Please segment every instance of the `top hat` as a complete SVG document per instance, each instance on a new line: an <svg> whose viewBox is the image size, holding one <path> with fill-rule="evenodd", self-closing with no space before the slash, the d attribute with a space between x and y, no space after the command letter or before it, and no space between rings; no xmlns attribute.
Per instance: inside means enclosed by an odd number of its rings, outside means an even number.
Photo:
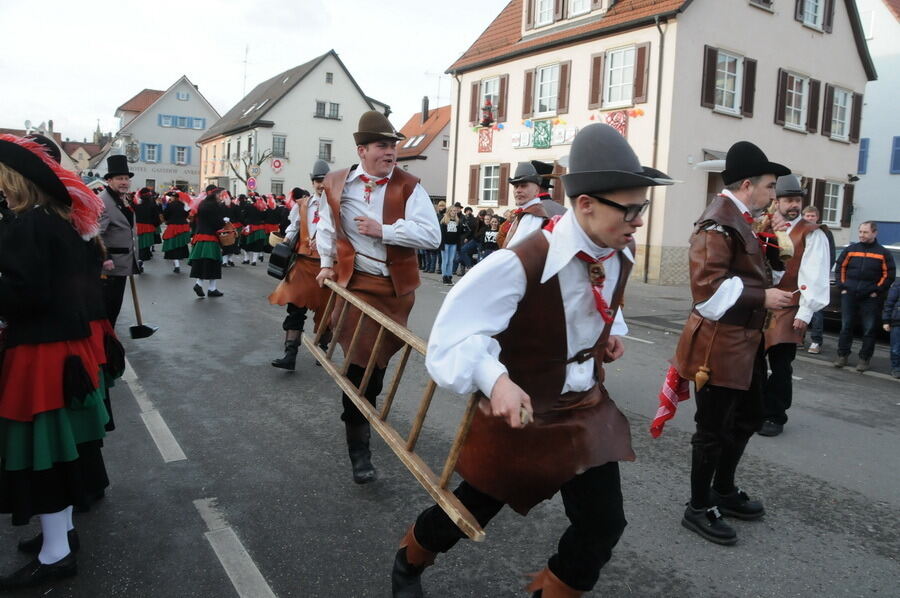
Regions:
<svg viewBox="0 0 900 598"><path fill-rule="evenodd" d="M393 126L385 115L377 111L372 110L364 113L360 118L358 126L358 130L354 135L354 140L357 145L363 145L381 140L388 140L397 141L405 139L404 135L396 131Z"/></svg>
<svg viewBox="0 0 900 598"><path fill-rule="evenodd" d="M103 178L107 180L115 176L126 175L131 179L135 174L129 171L129 167L127 163L127 159L125 155L112 155L107 158L107 172Z"/></svg>
<svg viewBox="0 0 900 598"><path fill-rule="evenodd" d="M531 182L540 186L543 180L543 178L535 167L534 161L530 162L521 162L517 164L514 175L508 179L509 184L515 185L520 183Z"/></svg>
<svg viewBox="0 0 900 598"><path fill-rule="evenodd" d="M804 197L806 194L806 189L804 189L800 180L796 175L790 174L778 178L776 184L776 197Z"/></svg>
<svg viewBox="0 0 900 598"><path fill-rule="evenodd" d="M327 162L319 158L314 164L310 177L312 181L324 179L325 175L329 174L330 168Z"/></svg>
<svg viewBox="0 0 900 598"><path fill-rule="evenodd" d="M791 174L790 169L778 163L770 162L762 150L753 143L746 141L740 141L731 146L726 155L726 168L721 174L724 184L728 185L746 179L768 174L779 177Z"/></svg>
<svg viewBox="0 0 900 598"><path fill-rule="evenodd" d="M561 177L565 186L567 196L574 198L582 194L591 194L631 188L666 185L672 185L675 181L659 170L641 165L636 155L624 137L614 127L601 123L594 123L582 129L575 137L569 157L569 173Z"/></svg>
<svg viewBox="0 0 900 598"><path fill-rule="evenodd" d="M78 175L61 167L51 156L47 148L35 140L6 134L0 136L0 162L33 183L53 200L67 206L71 206L71 222L78 233L87 241L99 232L99 218L103 208L103 201L85 186Z"/></svg>

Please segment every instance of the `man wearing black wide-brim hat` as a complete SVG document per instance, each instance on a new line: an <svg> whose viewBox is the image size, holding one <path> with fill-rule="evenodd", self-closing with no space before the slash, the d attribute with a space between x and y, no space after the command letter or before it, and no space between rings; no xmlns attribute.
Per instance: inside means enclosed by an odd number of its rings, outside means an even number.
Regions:
<svg viewBox="0 0 900 598"><path fill-rule="evenodd" d="M514 175L508 179L508 183L513 186L513 192L516 206L509 220L501 226L497 241L498 245L502 248L511 247L542 227L549 217L538 196L542 188L543 176L539 174L534 162L519 162Z"/></svg>
<svg viewBox="0 0 900 598"><path fill-rule="evenodd" d="M554 170L554 164L536 160L531 161L537 172L542 175L542 180L540 184L540 191L537 196L541 201L542 205L549 216L561 215L565 213L566 209L562 204L553 199L550 190L554 188L554 181L558 181L559 177L553 174Z"/></svg>
<svg viewBox="0 0 900 598"><path fill-rule="evenodd" d="M324 179L325 200L321 206L316 241L322 268L317 278L321 286L326 278L335 280L362 300L405 327L415 300L415 290L420 283L416 249L437 249L440 243L440 230L431 200L417 178L396 167L396 145L404 136L396 131L386 116L376 111L367 111L361 117L354 137L359 163L343 169L329 172ZM346 375L359 388L381 327L370 318L365 318L357 331L356 327L362 312L352 306L341 316L344 300L336 297L332 326L335 330L339 316L344 323L333 341L340 344L350 365ZM345 393L342 398L344 410L341 418L344 422L354 481L361 484L375 481L376 473L370 459L370 427L367 419ZM387 334L379 346L371 376L363 394L373 407L382 387L384 374L389 360L404 344L393 335Z"/></svg>
<svg viewBox="0 0 900 598"><path fill-rule="evenodd" d="M104 211L100 218L101 236L110 258L102 266L106 277L103 281L104 298L108 318L111 324L115 326L122 304L127 276L136 274L138 270L135 254L135 215L127 197L134 173L130 172L126 157L122 155L114 155L107 158L106 186L100 196L104 203Z"/></svg>
<svg viewBox="0 0 900 598"><path fill-rule="evenodd" d="M557 551L528 588L534 595L549 598L580 596L593 588L626 526L618 462L634 460L628 423L603 386L603 364L622 357L627 328L619 308L634 257L634 234L643 223L648 187L674 183L667 175L642 165L625 139L613 127L597 123L581 129L573 142L569 174L562 176L571 209L510 249L499 249L473 268L446 297L429 337L426 367L437 384L460 394L479 393L483 398L462 447L456 469L463 481L453 492L483 528L507 504L522 515L559 492L571 524L561 536ZM394 597L422 597L421 575L440 553L446 552L465 536L437 505L421 513L407 533L395 558L392 580ZM434 595L459 595L447 587L435 590ZM545 538L532 539L544 545Z"/></svg>
<svg viewBox="0 0 900 598"><path fill-rule="evenodd" d="M776 178L791 173L787 167L770 161L759 147L743 140L728 150L723 178L725 186L697 220L690 242L689 254L691 287L694 305L677 346L673 366L681 378L695 381L696 413L696 431L692 439L691 497L682 521L684 526L707 540L721 544L733 544L738 540L735 530L723 520L723 515L748 520L761 518L765 512L761 501L753 500L735 484L735 472L748 440L762 425L762 388L766 373L763 357L763 329L767 319L767 310L787 307L792 293L774 288L771 264L767 263L765 237L758 237L751 225L775 198Z"/></svg>

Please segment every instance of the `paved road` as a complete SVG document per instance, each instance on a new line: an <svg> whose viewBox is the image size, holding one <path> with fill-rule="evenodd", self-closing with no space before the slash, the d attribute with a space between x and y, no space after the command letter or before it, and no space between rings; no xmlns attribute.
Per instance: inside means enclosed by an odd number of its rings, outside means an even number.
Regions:
<svg viewBox="0 0 900 598"><path fill-rule="evenodd" d="M112 484L103 503L75 520L82 540L79 577L45 590L47 596L234 597L388 597L389 571L397 541L418 512L430 504L430 499L380 440L373 442L379 482L361 487L352 484L344 445L337 388L304 350L293 375L270 367L268 361L279 354L281 310L267 305L264 298L274 285L261 266L227 269L220 299L196 299L184 274L174 275L156 259L139 280L144 317L161 328L151 339L125 342L133 374L113 390L118 429L107 438L105 453ZM900 487L897 466L900 449L900 384L884 376L835 370L827 364L828 355L796 362L795 402L785 434L773 439L754 437L738 476L740 485L766 502L768 514L761 522L737 522L740 544L729 548L712 545L681 528L679 521L687 495L693 402L686 402L659 440L646 433L665 368L677 337L673 332L690 305L684 289L631 284L626 300L631 329L626 356L607 371L608 389L631 421L638 461L621 467L628 527L593 595L649 597L817 597L896 596L900 571ZM485 543L462 543L425 574L426 589L431 597L522 597L523 574L541 569L566 524L558 498L538 507L525 519L505 509L488 528ZM439 392L419 445L426 460L436 466L447 451L464 398ZM447 289L431 276L420 289L410 328L424 338ZM422 383L423 361L414 358L395 411L399 421L410 421ZM25 561L11 546L36 528L4 528L1 533L8 548L0 565L9 570ZM119 328L124 337L133 321L127 301ZM172 442L159 441L168 463L144 421L160 436L170 429Z"/></svg>

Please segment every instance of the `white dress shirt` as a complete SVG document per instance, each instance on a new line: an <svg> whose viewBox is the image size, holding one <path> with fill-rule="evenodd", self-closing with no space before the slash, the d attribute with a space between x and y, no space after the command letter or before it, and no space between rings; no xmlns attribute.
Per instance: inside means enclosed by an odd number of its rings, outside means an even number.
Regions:
<svg viewBox="0 0 900 598"><path fill-rule="evenodd" d="M377 186L372 190L369 203L364 200L365 185L359 176L365 174L374 180L381 178L367 175L360 164L349 173L340 201L341 224L344 232L356 251L355 268L366 273L389 277L388 267L383 262L387 257L385 244L421 249L438 249L441 239L440 227L430 198L422 186L418 183L406 203L404 217L391 224L382 224L382 239L360 234L353 218L366 217L382 223L386 184ZM320 207L320 219L317 230L317 247L321 257L322 268L332 268L336 258L335 229L328 202L322 201Z"/></svg>
<svg viewBox="0 0 900 598"><path fill-rule="evenodd" d="M307 198L307 227L310 240L315 238L318 224L315 220L316 213L319 209L320 203L324 203L324 199L317 194ZM284 238L289 239L293 236L299 234L300 204L298 200L292 208L289 214L289 225L286 229Z"/></svg>
<svg viewBox="0 0 900 598"><path fill-rule="evenodd" d="M740 277L734 276L722 282L714 294L707 300L696 305L695 307L699 314L708 320L717 321L739 300L744 288L743 282ZM753 215L745 205L727 189L722 189L721 195L728 197L735 205L741 213ZM784 271L772 271L773 284L777 285L784 275Z"/></svg>
<svg viewBox="0 0 900 598"><path fill-rule="evenodd" d="M521 213L518 217L518 224L513 236L507 238L506 247L511 248L526 238L532 233L540 229L543 224L543 218L527 213ZM523 209L536 205L541 205L541 198L535 198L520 207Z"/></svg>
<svg viewBox="0 0 900 598"><path fill-rule="evenodd" d="M440 309L430 334L426 356L426 369L438 385L460 394L466 394L479 390L489 397L496 380L508 370L499 362L500 344L492 337L506 329L526 291L526 275L520 260L512 251L506 249L495 252L468 272L451 290ZM597 258L609 255L615 250L598 246L589 239L576 220L573 212L569 211L556 223L553 233L543 231L550 244L541 279L542 284L557 274L562 296L566 325L567 359L582 350L593 347L603 330L605 323L596 308L586 264L574 256L581 250ZM567 365L563 392L588 390L596 383L593 358L581 364L574 362ZM619 258L613 257L603 262L607 278L602 291L604 299L611 305L620 270ZM624 335L629 332L620 309L612 325L611 335ZM633 263L633 256L626 248L622 253Z"/></svg>
<svg viewBox="0 0 900 598"><path fill-rule="evenodd" d="M830 251L827 237L820 228L806 235L805 247L798 271L798 286L800 297L799 309L795 318L808 324L813 314L827 306L830 301ZM797 225L803 217L799 216L790 223L792 227ZM795 289L786 289L792 291Z"/></svg>

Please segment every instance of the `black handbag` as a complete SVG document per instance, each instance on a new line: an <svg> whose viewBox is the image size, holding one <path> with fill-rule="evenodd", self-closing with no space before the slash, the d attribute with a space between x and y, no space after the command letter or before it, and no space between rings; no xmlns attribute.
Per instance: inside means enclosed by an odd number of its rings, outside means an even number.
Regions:
<svg viewBox="0 0 900 598"><path fill-rule="evenodd" d="M285 241L277 245L272 249L268 264L267 274L279 280L283 280L293 265L295 259L295 255L293 251L293 241Z"/></svg>

